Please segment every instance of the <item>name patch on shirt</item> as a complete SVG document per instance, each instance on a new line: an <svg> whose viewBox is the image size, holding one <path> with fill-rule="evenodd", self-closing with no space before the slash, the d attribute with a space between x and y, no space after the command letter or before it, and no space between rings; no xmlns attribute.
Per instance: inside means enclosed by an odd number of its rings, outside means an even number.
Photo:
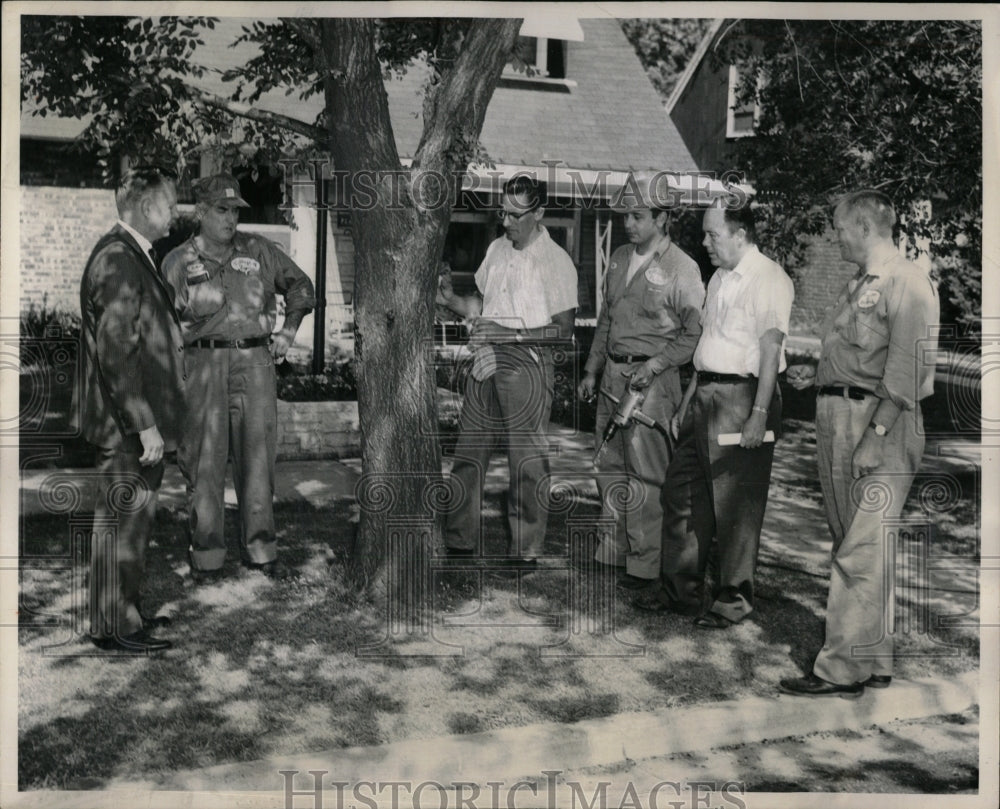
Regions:
<svg viewBox="0 0 1000 809"><path fill-rule="evenodd" d="M858 300L858 307L861 309L870 309L880 300L880 292L877 290L866 290Z"/></svg>
<svg viewBox="0 0 1000 809"><path fill-rule="evenodd" d="M645 278L651 283L658 286L665 285L669 279L667 272L657 265L654 264L645 271Z"/></svg>
<svg viewBox="0 0 1000 809"><path fill-rule="evenodd" d="M236 257L231 260L231 267L240 273L248 275L252 273L259 272L260 268L260 264L257 260L247 257Z"/></svg>

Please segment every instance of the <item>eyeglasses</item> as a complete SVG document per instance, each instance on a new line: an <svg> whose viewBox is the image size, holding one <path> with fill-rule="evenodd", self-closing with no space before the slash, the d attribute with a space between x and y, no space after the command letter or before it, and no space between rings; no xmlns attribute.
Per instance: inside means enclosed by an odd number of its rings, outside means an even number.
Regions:
<svg viewBox="0 0 1000 809"><path fill-rule="evenodd" d="M537 210L538 205L529 209L519 213L508 211L504 209L499 209L496 213L498 220L502 222L509 218L515 221L520 221L525 216Z"/></svg>

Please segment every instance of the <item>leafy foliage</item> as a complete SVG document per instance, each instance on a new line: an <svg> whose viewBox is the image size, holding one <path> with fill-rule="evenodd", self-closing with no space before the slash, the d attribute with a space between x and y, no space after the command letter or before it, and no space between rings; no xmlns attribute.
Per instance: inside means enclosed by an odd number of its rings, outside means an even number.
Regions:
<svg viewBox="0 0 1000 809"><path fill-rule="evenodd" d="M741 81L736 104L757 103L759 110L755 137L741 138L735 143L735 159L759 190L767 216L764 231L768 249L781 256L801 257L805 237L822 232L829 222L831 204L843 193L865 187L878 188L890 196L903 219L903 231L912 249L929 242L942 283L943 320L971 325L978 321L981 268L982 142L982 31L977 21L921 20L753 20L744 22L723 41L714 58L739 65Z"/></svg>
<svg viewBox="0 0 1000 809"><path fill-rule="evenodd" d="M710 20L700 19L628 19L621 22L622 30L634 47L655 88L665 99L671 93L678 78L686 67L710 24Z"/></svg>

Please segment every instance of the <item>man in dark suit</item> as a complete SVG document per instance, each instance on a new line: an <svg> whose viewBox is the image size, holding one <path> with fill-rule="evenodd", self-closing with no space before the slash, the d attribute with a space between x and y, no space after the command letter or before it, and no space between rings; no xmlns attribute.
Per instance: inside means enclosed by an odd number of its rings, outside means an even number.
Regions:
<svg viewBox="0 0 1000 809"><path fill-rule="evenodd" d="M174 450L183 413L183 342L169 287L163 281L155 265L151 242L166 236L176 212L175 182L155 168L128 171L115 194L120 220L95 246L82 276L81 293L83 374L77 411L83 437L96 446L96 464L100 477L93 530L90 580L91 638L98 647L144 653L170 648L170 642L148 634L151 626L164 625L164 619L144 619L139 609L139 592L144 570L144 557L164 470L164 453Z"/></svg>

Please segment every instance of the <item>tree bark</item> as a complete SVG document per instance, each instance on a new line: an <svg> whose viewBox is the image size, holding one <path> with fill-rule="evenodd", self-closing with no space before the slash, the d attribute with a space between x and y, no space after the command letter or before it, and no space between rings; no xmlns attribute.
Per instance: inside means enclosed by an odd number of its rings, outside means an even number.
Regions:
<svg viewBox="0 0 1000 809"><path fill-rule="evenodd" d="M437 428L433 340L433 315L437 276L454 195L452 187L442 196L437 176L451 178L468 167L469 145L477 143L488 106L521 20L478 20L471 23L456 60L429 84L425 98L423 135L410 171L401 170L389 115L388 102L376 53L373 21L364 19L324 19L320 23L327 120L335 165L366 190L352 201L352 229L355 251L355 345L362 447L361 516L350 570L361 585L387 590L390 598L403 597L402 611L420 611L429 579L427 560L439 538L438 511L445 500Z"/></svg>

